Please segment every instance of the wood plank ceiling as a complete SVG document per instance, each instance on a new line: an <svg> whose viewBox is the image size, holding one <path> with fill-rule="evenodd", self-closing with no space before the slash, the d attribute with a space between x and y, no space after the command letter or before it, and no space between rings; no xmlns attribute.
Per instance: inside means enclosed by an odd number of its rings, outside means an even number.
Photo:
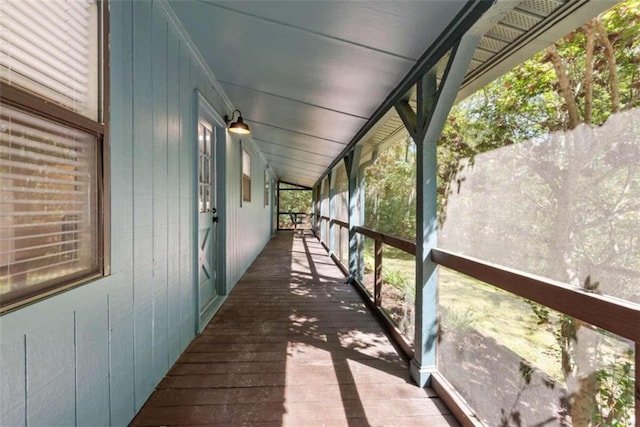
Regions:
<svg viewBox="0 0 640 427"><path fill-rule="evenodd" d="M244 119L251 127L252 137L280 180L307 186L312 186L427 48L432 44L465 4L463 0L439 0L404 2L380 1L352 2L320 1L246 1L226 2L177 0L170 2L171 6L235 107L241 110Z"/></svg>
<svg viewBox="0 0 640 427"><path fill-rule="evenodd" d="M251 126L252 138L279 179L303 186L313 186L425 52L456 19L456 15L465 8L466 0L395 1L224 1L202 0L170 0L170 5L235 107L241 110L244 119ZM586 2L575 0L514 0L515 8L483 38L471 64L463 91L467 94L480 87L604 9L612 1ZM592 8L599 2L597 9L582 12L578 9L586 5Z"/></svg>

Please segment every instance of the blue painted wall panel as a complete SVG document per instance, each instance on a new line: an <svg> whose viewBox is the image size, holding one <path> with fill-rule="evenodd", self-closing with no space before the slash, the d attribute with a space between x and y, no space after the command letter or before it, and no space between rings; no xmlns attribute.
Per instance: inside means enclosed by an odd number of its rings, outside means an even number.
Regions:
<svg viewBox="0 0 640 427"><path fill-rule="evenodd" d="M172 251L179 251L181 238L179 210L180 206L180 108L179 100L180 96L179 84L167 84L168 109L167 140L168 147L167 154L168 159L167 176L168 205L167 216L168 227L171 232L168 236L167 244L171 254L167 259L168 301L169 301L167 318L169 326L168 337L168 358L169 366L173 364L182 352L180 321L181 317L180 304L181 298L180 293L181 289L180 274L180 256L176 256ZM167 55L168 82L180 83L180 43L175 33L169 30L168 38Z"/></svg>
<svg viewBox="0 0 640 427"><path fill-rule="evenodd" d="M179 61L180 83L179 90L180 144L179 148L180 198L179 212L180 230L179 260L180 264L180 301L181 319L180 323L181 339L181 350L185 350L195 335L196 319L194 287L194 278L192 252L193 241L189 237L192 233L192 216L193 190L192 173L194 165L192 159L193 139L194 135L192 114L194 89L191 83L191 53L185 41L181 39L179 47L180 51Z"/></svg>
<svg viewBox="0 0 640 427"><path fill-rule="evenodd" d="M109 310L108 314L109 330L109 358L110 364L108 368L110 381L110 414L111 424L116 426L125 425L129 422L135 413L134 394L135 387L134 374L134 348L133 293L133 272L129 271L115 273L104 281L109 283L101 286L108 286L109 292Z"/></svg>
<svg viewBox="0 0 640 427"><path fill-rule="evenodd" d="M110 425L109 360L109 295L85 292L84 303L76 310L76 350L75 354L76 366L76 424L81 426L92 425Z"/></svg>
<svg viewBox="0 0 640 427"><path fill-rule="evenodd" d="M153 125L153 258L153 292L154 296L153 309L153 383L155 384L161 380L164 372L168 371L168 299L167 260L168 256L167 197L167 153L168 147L167 132L168 128L167 109L167 92L169 85L167 78L167 23L164 13L157 5L153 5L152 12L152 61L151 65Z"/></svg>
<svg viewBox="0 0 640 427"><path fill-rule="evenodd" d="M27 421L32 425L127 425L171 365L195 336L196 314L194 288L194 200L195 91L199 90L222 117L230 112L224 96L215 90L211 72L206 69L164 2L142 0L111 2L111 121L110 125L111 183L111 275L3 315L0 322L0 425L20 425ZM229 291L269 239L269 211L263 207L263 173L265 164L252 141L245 138L243 143L252 153L252 203L240 207L240 173L241 161L238 138L228 136L221 143L225 148L226 176L222 183L226 192L227 276L226 287Z"/></svg>
<svg viewBox="0 0 640 427"><path fill-rule="evenodd" d="M153 131L153 99L151 74L152 48L152 2L144 1L133 1L133 113L134 157L133 161L134 243L134 342L135 409L139 410L154 387L153 344L154 287L153 268L153 219L153 162L154 158Z"/></svg>
<svg viewBox="0 0 640 427"><path fill-rule="evenodd" d="M20 426L25 425L26 420L25 379L25 352L24 339L5 340L0 329L0 425L5 426Z"/></svg>
<svg viewBox="0 0 640 427"><path fill-rule="evenodd" d="M52 313L54 321L46 322L28 333L26 342L27 354L26 364L27 380L27 425L72 425L76 423L75 402L77 397L76 393L75 350L75 332L76 324L74 311Z"/></svg>
<svg viewBox="0 0 640 427"><path fill-rule="evenodd" d="M111 425L126 425L135 413L134 396L134 370L133 265L133 119L133 53L132 2L118 2L110 3L111 22L113 26L111 33L111 85L113 89L111 95L111 115L111 174L112 190L111 207L112 237L111 241L112 253L112 274L100 285L108 288L109 360L108 372L110 380L109 389L110 419Z"/></svg>

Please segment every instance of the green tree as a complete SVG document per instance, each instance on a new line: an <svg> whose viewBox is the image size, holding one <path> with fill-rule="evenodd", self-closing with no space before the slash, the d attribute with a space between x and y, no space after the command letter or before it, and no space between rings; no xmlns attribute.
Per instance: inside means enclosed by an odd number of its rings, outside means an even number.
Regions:
<svg viewBox="0 0 640 427"><path fill-rule="evenodd" d="M307 221L312 209L312 190L285 183L279 183L278 200L278 219L280 228L293 228L292 216L302 218ZM302 215L291 215L293 214L304 214Z"/></svg>
<svg viewBox="0 0 640 427"><path fill-rule="evenodd" d="M415 211L416 191L415 144L409 136L405 136L383 148L372 165L365 169L365 225L378 231L396 236L415 239Z"/></svg>

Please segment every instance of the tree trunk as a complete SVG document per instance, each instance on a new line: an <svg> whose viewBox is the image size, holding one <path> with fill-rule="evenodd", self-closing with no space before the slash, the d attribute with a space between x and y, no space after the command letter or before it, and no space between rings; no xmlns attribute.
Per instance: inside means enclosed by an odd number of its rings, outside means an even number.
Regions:
<svg viewBox="0 0 640 427"><path fill-rule="evenodd" d="M595 353L600 343L600 338L597 332L590 330L584 322L578 320L574 320L575 330L575 341L573 349L573 356L575 364L575 371L573 375L575 389L571 401L571 413L573 426L580 427L593 426L593 417L598 409L596 398L598 391L598 384L596 375L598 370Z"/></svg>
<svg viewBox="0 0 640 427"><path fill-rule="evenodd" d="M557 76L561 94L567 107L569 119L568 129L574 129L580 122L578 109L574 92L571 86L571 84L564 65L555 45L552 45L547 48L547 58L551 61Z"/></svg>
<svg viewBox="0 0 640 427"><path fill-rule="evenodd" d="M608 37L607 31L599 17L594 19L595 24L599 38L605 49L605 56L609 70L609 84L612 106L612 110L614 113L618 112L620 107L619 94L619 85L617 71L617 65L613 46Z"/></svg>
<svg viewBox="0 0 640 427"><path fill-rule="evenodd" d="M588 427L593 425L593 416L597 409L596 395L598 387L596 376L597 371L594 366L595 358L594 354L598 346L598 335L593 333L582 321L563 316L560 325L559 343L561 348L562 370L567 388L570 394L569 399L572 425L576 427ZM559 163L556 173L546 178L551 182L556 181L558 186L550 185L550 189L555 187L554 196L557 202L555 207L553 257L555 263L551 277L577 287L583 286L578 259L579 255L575 253L572 244L572 235L576 226L573 220L576 207L574 200L580 164L576 157L577 146L581 144L575 135L567 133L563 139L566 164Z"/></svg>
<svg viewBox="0 0 640 427"><path fill-rule="evenodd" d="M585 75L584 80L585 94L584 103L585 101L584 114L584 122L590 126L592 121L593 101L593 68L594 66L593 61L595 41L594 29L594 25L593 21L591 21L585 25L586 35L585 60Z"/></svg>

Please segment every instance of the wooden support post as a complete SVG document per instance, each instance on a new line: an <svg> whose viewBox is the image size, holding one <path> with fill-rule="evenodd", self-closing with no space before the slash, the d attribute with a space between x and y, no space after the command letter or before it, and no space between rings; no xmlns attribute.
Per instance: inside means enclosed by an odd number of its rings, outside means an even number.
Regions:
<svg viewBox="0 0 640 427"><path fill-rule="evenodd" d="M329 249L329 255L336 255L336 246L335 231L337 227L334 225L332 220L335 219L335 182L338 174L332 171L329 174L329 211L327 216L329 217L328 226L328 239L327 241Z"/></svg>
<svg viewBox="0 0 640 427"><path fill-rule="evenodd" d="M321 221L322 209L322 182L321 180L317 187L316 212L316 219L317 235L320 239L321 235L321 227L322 219Z"/></svg>
<svg viewBox="0 0 640 427"><path fill-rule="evenodd" d="M325 177L320 183L319 194L319 229L320 227L319 234L320 240L326 245L328 241L327 238L327 228L325 220L323 218L327 213L323 207L325 204L325 189L328 184L329 177Z"/></svg>
<svg viewBox="0 0 640 427"><path fill-rule="evenodd" d="M360 278L358 274L358 264L359 260L358 251L360 246L361 238L359 234L355 232L355 226L362 226L360 211L360 193L362 190L359 184L360 183L358 175L362 146L357 145L347 158L346 165L348 180L349 207L349 276L352 281Z"/></svg>
<svg viewBox="0 0 640 427"><path fill-rule="evenodd" d="M437 289L438 285L436 264L431 261L430 251L437 246L437 142L461 84L480 37L476 34L466 34L452 50L446 72L438 87L434 69L424 75L417 86L420 92L418 96L420 110L416 116L416 128L412 135L416 144L417 176L416 250L415 337L414 341L415 353L410 367L412 379L421 387L428 385L431 374L436 368L436 351L438 326L437 315L438 304L437 297ZM401 107L398 112L406 115L406 110ZM410 117L404 122L411 122Z"/></svg>
<svg viewBox="0 0 640 427"><path fill-rule="evenodd" d="M281 230L280 223L280 183L279 181L277 185L276 196L276 226L277 230Z"/></svg>
<svg viewBox="0 0 640 427"><path fill-rule="evenodd" d="M315 235L316 227L316 218L317 212L316 208L317 194L317 185L312 186L312 201L311 206L312 210L311 215L311 228Z"/></svg>
<svg viewBox="0 0 640 427"><path fill-rule="evenodd" d="M381 240L375 240L375 260L374 267L375 271L374 276L374 302L377 307L381 307L381 298L382 278L383 250L383 246Z"/></svg>

